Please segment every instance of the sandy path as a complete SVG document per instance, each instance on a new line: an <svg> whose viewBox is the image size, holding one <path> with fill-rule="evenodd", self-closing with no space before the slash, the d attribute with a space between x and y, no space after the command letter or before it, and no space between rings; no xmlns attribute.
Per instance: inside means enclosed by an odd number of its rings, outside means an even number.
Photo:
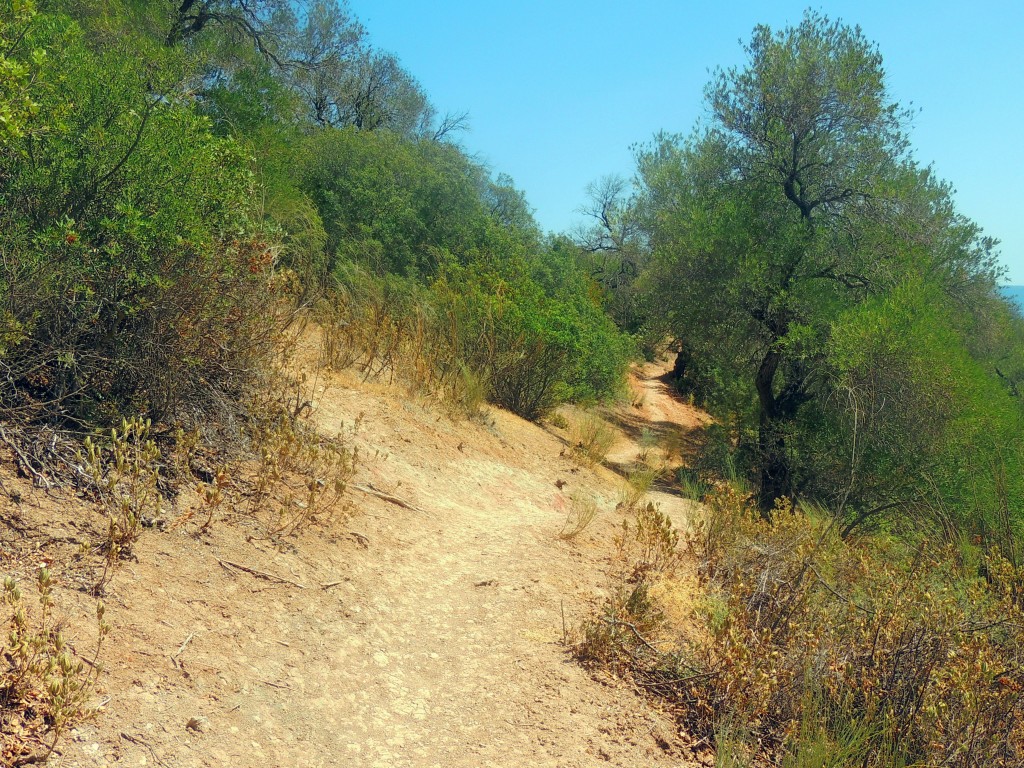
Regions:
<svg viewBox="0 0 1024 768"><path fill-rule="evenodd" d="M632 396L633 408L615 410L610 417L622 433L608 455L608 462L624 467L636 460L641 450L645 432L657 439L664 446L667 437L673 434L678 436L681 448L692 447L692 434L711 422L707 414L687 403L670 389L666 376L672 368L672 360L665 358L635 367L631 373L629 383ZM665 460L672 464L675 457L666 456Z"/></svg>
<svg viewBox="0 0 1024 768"><path fill-rule="evenodd" d="M318 403L315 417L327 432L362 415L356 439L366 457L356 481L399 494L424 511L415 512L352 490L352 519L308 532L281 551L245 538L237 527L220 525L203 545L181 533L147 536L139 549L139 561L120 574L108 607L116 641L107 658L106 695L111 697L104 716L77 729L65 746L62 765L267 766L688 766L673 725L622 683L595 679L570 660L562 641L563 615L570 626L588 612L605 587L610 533L620 518L614 507L619 478L604 469L593 475L560 456L565 445L553 435L507 414L496 413L493 427L456 423L383 390L346 388L353 380L334 381ZM601 501L602 515L575 543L558 539L570 493L585 489ZM302 585L268 582L220 565L217 559L238 562ZM644 407L673 417L654 391ZM685 501L664 497L675 514L685 514ZM352 530L370 542L366 549L356 544Z"/></svg>

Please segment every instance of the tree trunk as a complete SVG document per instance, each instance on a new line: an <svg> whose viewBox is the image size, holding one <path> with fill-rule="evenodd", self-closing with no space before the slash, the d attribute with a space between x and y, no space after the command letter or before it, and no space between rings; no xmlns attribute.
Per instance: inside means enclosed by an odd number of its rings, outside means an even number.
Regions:
<svg viewBox="0 0 1024 768"><path fill-rule="evenodd" d="M763 412L759 429L758 446L760 465L760 472L757 502L763 519L770 521L772 512L778 499L793 496L793 475L788 456L783 424L778 421L765 418Z"/></svg>
<svg viewBox="0 0 1024 768"><path fill-rule="evenodd" d="M794 474L788 451L787 434L801 404L809 398L805 390L807 373L799 363L786 365L787 381L779 393L775 393L775 377L784 360L778 350L769 350L763 359L755 378L755 385L759 398L760 411L759 419L758 451L760 468L757 500L763 518L769 520L778 499L792 497L796 490Z"/></svg>
<svg viewBox="0 0 1024 768"><path fill-rule="evenodd" d="M685 347L681 347L677 353L671 375L672 379L676 382L677 386L681 383L685 376L688 368L692 359L690 352Z"/></svg>

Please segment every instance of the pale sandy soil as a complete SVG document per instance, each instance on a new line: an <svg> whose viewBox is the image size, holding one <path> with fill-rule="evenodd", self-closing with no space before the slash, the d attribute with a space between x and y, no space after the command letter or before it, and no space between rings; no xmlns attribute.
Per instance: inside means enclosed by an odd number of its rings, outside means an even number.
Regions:
<svg viewBox="0 0 1024 768"><path fill-rule="evenodd" d="M607 461L610 465L624 468L636 460L645 444L655 440L654 456L649 457L648 462L660 460L671 465L678 465L681 457L678 452L665 451L666 445L671 445L687 455L693 451L700 430L711 422L709 415L672 394L666 377L671 368L671 362L665 358L633 368L629 380L632 407L611 409L608 418L619 431L618 439L608 455Z"/></svg>
<svg viewBox="0 0 1024 768"><path fill-rule="evenodd" d="M562 639L599 603L607 586L612 533L624 513L614 510L622 478L606 468L582 469L571 460L558 430L546 430L495 409L492 426L455 421L390 387L363 383L347 372L317 378L312 419L329 435L346 428L363 455L355 483L401 496L418 512L350 488L348 517L303 532L280 546L248 538L246 525L220 521L202 538L187 526L171 532L146 531L131 561L117 574L107 599L111 635L98 695L107 702L98 718L77 727L50 760L52 766L250 766L690 766L690 754L672 722L622 682L593 676L573 662ZM37 560L51 563L58 582L57 598L76 646L89 646L91 599L77 588L74 549L103 525L96 512L77 499L38 491L14 478L5 459L5 494L0 494L0 570L28 579ZM644 367L633 383L644 404L618 409L622 437L612 460L621 463L636 457L638 429L689 431L703 423L699 413L672 399L657 378L665 365ZM599 499L599 518L571 544L558 538L573 492ZM659 492L654 499L685 526L690 502ZM270 581L218 562L236 563L287 581ZM7 497L16 484L23 498L16 504Z"/></svg>

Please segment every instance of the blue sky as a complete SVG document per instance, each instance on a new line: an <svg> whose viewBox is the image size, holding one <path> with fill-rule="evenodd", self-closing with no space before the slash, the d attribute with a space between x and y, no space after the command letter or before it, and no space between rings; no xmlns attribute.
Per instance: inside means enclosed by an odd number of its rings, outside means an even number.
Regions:
<svg viewBox="0 0 1024 768"><path fill-rule="evenodd" d="M471 128L461 143L498 172L507 172L526 193L544 229L566 231L579 221L587 183L610 173L633 174L631 145L648 141L656 131L689 132L703 112L702 91L712 68L743 63L741 44L759 22L776 28L800 21L806 2L737 0L721 3L657 0L571 2L524 0L516 2L402 2L398 0L350 0L351 8L365 24L375 45L395 53L424 87L440 111L469 111ZM946 0L822 2L811 7L860 27L883 53L890 92L898 102L919 109L910 132L917 160L930 164L957 189L958 208L1000 241L1002 256L1012 283L1024 284L1024 212L1018 182L1024 171L1024 4L1021 0L978 0L971 4Z"/></svg>

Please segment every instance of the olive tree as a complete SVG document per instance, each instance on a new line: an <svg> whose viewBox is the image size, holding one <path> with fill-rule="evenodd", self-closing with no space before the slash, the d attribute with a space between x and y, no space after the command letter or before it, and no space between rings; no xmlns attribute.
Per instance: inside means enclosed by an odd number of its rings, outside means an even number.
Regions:
<svg viewBox="0 0 1024 768"><path fill-rule="evenodd" d="M706 90L709 124L688 138L664 135L639 153L640 212L656 263L648 280L666 308L670 323L708 379L714 405L731 412L750 432L751 463L761 507L767 515L778 497L794 495L805 482L800 415L809 404L829 397L833 383L828 344L834 322L845 309L888 291L912 275L924 275L941 284L989 275L991 243L961 222L949 200L949 190L912 162L904 129L909 115L887 93L881 55L859 30L808 12L799 25L776 32L762 25L754 30L745 67L718 70Z"/></svg>

